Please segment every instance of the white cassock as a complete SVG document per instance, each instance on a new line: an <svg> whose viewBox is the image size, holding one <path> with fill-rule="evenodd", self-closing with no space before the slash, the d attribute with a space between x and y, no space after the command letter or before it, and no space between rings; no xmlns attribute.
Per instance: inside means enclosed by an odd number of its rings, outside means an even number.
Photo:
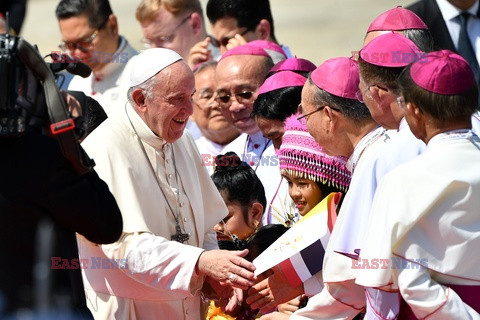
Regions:
<svg viewBox="0 0 480 320"><path fill-rule="evenodd" d="M425 150L425 143L414 136L409 127L404 117L400 122L398 131L390 130L386 133L391 137L378 153L375 162L372 163L372 170L369 176L362 179L364 185L369 185L368 191L364 190L351 195L355 198L351 210L343 211L345 221L341 226L337 243L336 251L357 259L361 250L363 240L367 231L370 214L375 192L379 183L384 175L400 165L408 162L415 158ZM366 294L368 295L367 304L367 309L365 319L395 319L399 311L399 299L398 294L393 294L373 289L367 289Z"/></svg>
<svg viewBox="0 0 480 320"><path fill-rule="evenodd" d="M201 163L201 159L193 140L187 132L175 143L167 143L152 132L129 105L102 123L82 144L87 152L95 161L98 174L108 185L116 199L122 213L124 228L123 237L114 244L98 246L82 238L78 239L80 257L89 260L98 257L105 259L124 259L128 267L121 269L87 268L82 271L88 306L96 319L186 319L197 320L201 318L201 290L204 278L195 274L195 265L203 249L219 248L212 227L229 213L223 200ZM184 244L169 240L176 232L174 216L166 201L170 203L179 220L182 231L189 234L189 240Z"/></svg>
<svg viewBox="0 0 480 320"><path fill-rule="evenodd" d="M374 202L369 227L361 254L361 259L371 262L375 259L384 259L390 264L386 268L358 269L356 283L368 287L398 290L417 318L446 319L480 319L480 315L461 300L456 292L447 286L452 285L462 285L477 286L477 302L480 283L480 271L477 253L480 246L480 218L479 214L480 202L480 141L478 137L465 130L438 134L430 140L424 153L408 163L401 166L386 175L380 184Z"/></svg>
<svg viewBox="0 0 480 320"><path fill-rule="evenodd" d="M267 203L267 207L262 218L262 224L265 225L275 223L284 223L283 218L278 215L272 215L269 206L273 201L273 205L277 208L287 207L291 205L286 196L288 193L288 187L285 183L281 184L282 179L279 167L279 161L272 142L263 136L261 131L252 135L242 134L224 148L222 152L234 151L239 157L253 168L264 187Z"/></svg>
<svg viewBox="0 0 480 320"><path fill-rule="evenodd" d="M367 134L358 142L347 163L347 167L352 173L349 189L345 196L337 219L325 252L322 274L325 287L320 293L310 298L306 307L298 310L291 315L290 319L351 319L365 307L365 296L363 287L354 284L355 275L352 269L352 259L342 254L335 252L340 234L347 212L355 209L364 193L367 197L370 192L373 198L374 189L372 190L374 175L374 167L379 151L384 147L387 137L383 128L378 127Z"/></svg>
<svg viewBox="0 0 480 320"><path fill-rule="evenodd" d="M361 249L361 244L365 236L374 196L377 188L378 184L385 174L402 164L412 160L424 151L425 147L425 143L414 136L409 127L404 117L400 122L399 129L394 131L390 130L385 133L390 137L378 153L375 161L372 165L372 178L365 177L362 180L365 185L368 181L370 192L363 191L350 195L356 205L348 211L342 211L347 214L346 223L342 224L339 240L336 247L336 251L342 253L358 258L358 254Z"/></svg>
<svg viewBox="0 0 480 320"><path fill-rule="evenodd" d="M106 113L108 117L117 112L123 112L127 98L127 92L130 86L130 74L128 66L131 58L139 54L128 42L124 37L120 36L120 44L118 49L113 56L113 60L100 70L93 73L87 78L83 78L79 76L74 76L68 85L68 90L80 91L93 98L98 101ZM102 58L100 53L94 57L100 62Z"/></svg>

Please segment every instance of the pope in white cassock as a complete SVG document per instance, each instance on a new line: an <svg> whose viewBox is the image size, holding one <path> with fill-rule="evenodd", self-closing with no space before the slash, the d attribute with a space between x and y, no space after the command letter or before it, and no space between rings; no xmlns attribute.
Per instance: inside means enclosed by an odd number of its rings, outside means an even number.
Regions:
<svg viewBox="0 0 480 320"><path fill-rule="evenodd" d="M121 210L124 221L123 235L114 245L97 245L78 237L80 259L88 259L87 268L82 270L88 306L96 319L201 319L201 294L206 281L211 287L220 288L224 297L234 297L231 287L245 289L252 284L254 265L242 258L247 252L219 250L212 227L227 215L227 208L205 169L201 164L201 158L189 133L184 132L188 117L192 114L192 96L195 90L193 73L179 55L170 49L157 48L145 50L133 60L128 95L129 102L122 111L112 115L81 144L97 164L96 170L114 195ZM119 259L119 268L103 268L93 263L95 259ZM231 298L229 307L236 303L236 298Z"/></svg>

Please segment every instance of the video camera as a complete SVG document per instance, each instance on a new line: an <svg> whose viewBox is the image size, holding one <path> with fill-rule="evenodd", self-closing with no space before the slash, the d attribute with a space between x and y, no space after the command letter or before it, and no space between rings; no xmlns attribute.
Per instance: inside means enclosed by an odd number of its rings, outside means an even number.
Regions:
<svg viewBox="0 0 480 320"><path fill-rule="evenodd" d="M8 34L0 34L0 139L20 137L30 130L41 130L45 134L51 135L57 139L63 154L79 174L89 172L94 166L93 160L88 157L78 142L87 133L87 123L83 115L73 120L63 95L58 88L56 73L64 69L72 73L87 77L91 72L90 68L81 62L55 60L50 64L44 61L37 49L20 37L13 36ZM86 101L79 93L72 92L73 96L77 98L82 106L82 110L88 110L89 107L85 105Z"/></svg>

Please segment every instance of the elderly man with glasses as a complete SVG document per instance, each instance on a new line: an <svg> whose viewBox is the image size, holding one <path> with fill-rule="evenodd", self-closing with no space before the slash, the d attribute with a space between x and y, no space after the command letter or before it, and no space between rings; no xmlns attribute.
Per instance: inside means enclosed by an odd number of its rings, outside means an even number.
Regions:
<svg viewBox="0 0 480 320"><path fill-rule="evenodd" d="M228 210L206 170L202 165L200 156L192 138L184 129L194 107L192 97L195 91L195 81L193 73L178 53L166 48L151 48L142 52L132 62L128 102L119 115L106 120L81 144L95 160L100 177L105 180L118 202L124 221L123 236L112 246L99 246L80 238L79 245L80 256L85 258L100 257L128 262L125 268L89 268L83 270L88 305L96 319L176 319L195 320L202 319L202 296L215 289L221 299L233 298L228 305L230 311L242 300L241 289L236 296L231 288L244 289L252 285L254 265L243 258L249 252L219 250L213 226L228 214Z"/></svg>
<svg viewBox="0 0 480 320"><path fill-rule="evenodd" d="M353 259L358 259L361 254L362 246L369 220L373 198L380 180L387 173L396 167L411 160L421 154L425 148L425 144L414 137L404 118L404 112L397 99L399 92L397 81L398 76L409 63L422 59L424 55L413 42L400 34L390 33L379 35L362 48L358 59L360 79L357 94L357 98L365 103L375 121L385 129L389 130L388 134L391 138L381 149L377 156L376 163L369 175L375 176L375 180L365 180L365 184L372 192L368 194L361 194L365 206L355 211L347 212L345 222L340 227L338 240L334 250ZM373 319L379 315L387 319L389 315L399 315L399 295L373 289L366 288L366 294L367 318Z"/></svg>
<svg viewBox="0 0 480 320"><path fill-rule="evenodd" d="M198 138L195 142L202 158L202 163L207 169L209 174L213 174L216 161L216 156L221 153L224 147L234 140L240 135L240 131L229 121L225 117L219 104L217 98L215 74L217 62L211 61L202 64L193 70L195 78L195 86L196 90L193 96L193 113L191 117L194 119L203 137Z"/></svg>
<svg viewBox="0 0 480 320"><path fill-rule="evenodd" d="M125 73L127 62L138 53L128 42L125 38L119 35L117 18L113 13L108 0L61 0L56 9L56 16L59 24L62 40L59 47L62 51L87 64L92 70L92 74L86 78L75 76L62 86L70 90L81 91L95 99L101 104L108 116L118 112L119 108L123 107L127 100L126 93L128 89L128 72Z"/></svg>
<svg viewBox="0 0 480 320"><path fill-rule="evenodd" d="M242 45L234 48L226 52L219 61L216 72L217 90L217 101L225 116L242 134L236 139L224 148L222 152L233 151L240 156L242 160L251 165L264 185L267 199L267 212L275 198L281 177L279 169L279 164L272 141L263 135L255 120L252 116L253 106L258 94L258 90L262 84L267 74L273 65L271 58L265 50L254 46ZM264 225L268 223L266 214L261 221ZM283 223L279 219L276 223ZM281 205L277 203L279 210Z"/></svg>
<svg viewBox="0 0 480 320"><path fill-rule="evenodd" d="M278 313L272 313L263 317L266 319L353 319L365 305L364 288L354 284L351 267L351 259L335 251L342 227L350 213L363 209L363 197L373 197L374 191L368 185L375 176L374 169L376 155L385 143L385 130L374 121L365 105L356 99L359 82L359 76L357 62L349 58L340 57L327 60L311 73L303 88L299 112L303 114L298 120L306 123L309 132L329 155L343 156L348 158L347 167L352 173L351 183L342 204L326 250L321 274L315 276L323 279L324 286L319 293L310 298L306 307L296 311L290 316ZM250 289L247 303L251 303L252 308L262 308L261 311L270 309L293 298L296 290L288 290L280 281L281 277L261 281ZM269 299L260 299L260 296L265 296ZM284 293L292 292L291 296ZM278 291L283 287L283 292Z"/></svg>

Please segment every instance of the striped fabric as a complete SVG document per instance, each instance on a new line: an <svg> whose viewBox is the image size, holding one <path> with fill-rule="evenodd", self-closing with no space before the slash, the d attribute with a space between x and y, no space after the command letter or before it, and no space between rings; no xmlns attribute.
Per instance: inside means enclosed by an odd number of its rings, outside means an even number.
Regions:
<svg viewBox="0 0 480 320"><path fill-rule="evenodd" d="M291 286L296 287L315 274L322 269L324 255L327 244L336 219L336 209L341 197L341 193L332 193L326 197L309 212L290 229L253 261L256 268L255 275L258 275L271 268L278 265L286 276Z"/></svg>

